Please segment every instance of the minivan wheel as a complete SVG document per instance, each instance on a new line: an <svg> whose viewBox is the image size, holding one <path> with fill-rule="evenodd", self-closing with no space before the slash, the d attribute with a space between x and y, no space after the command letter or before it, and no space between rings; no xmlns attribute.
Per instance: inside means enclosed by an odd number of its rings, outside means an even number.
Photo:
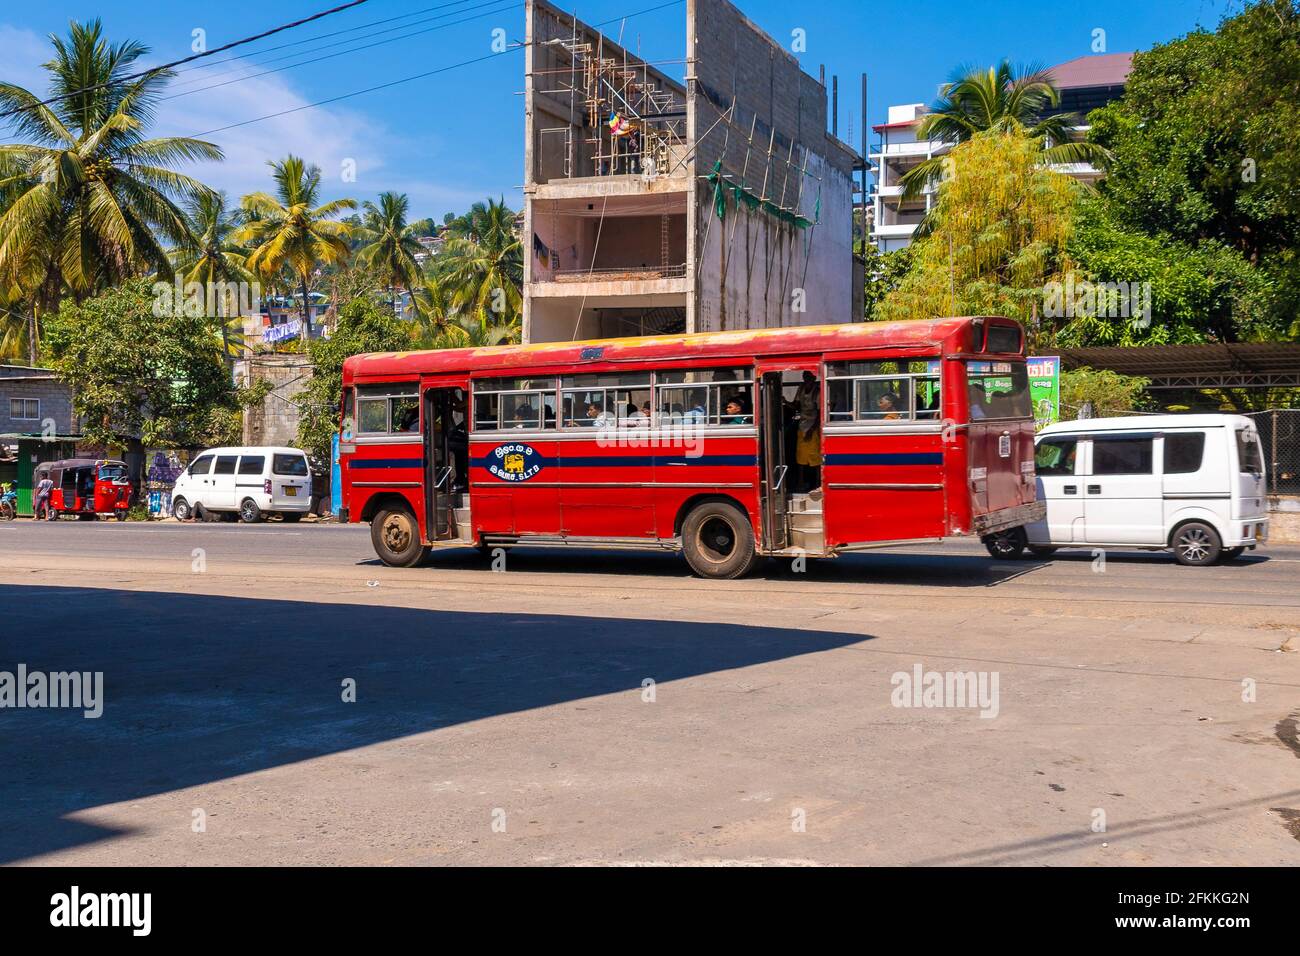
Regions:
<svg viewBox="0 0 1300 956"><path fill-rule="evenodd" d="M725 502L716 501L700 504L687 515L682 528L682 545L688 564L701 577L725 579L737 578L749 573L758 560L753 531L749 519L738 507Z"/></svg>
<svg viewBox="0 0 1300 956"><path fill-rule="evenodd" d="M241 522L250 524L259 523L262 519L262 513L260 508L254 500L246 498L242 502L239 509L238 515Z"/></svg>
<svg viewBox="0 0 1300 956"><path fill-rule="evenodd" d="M404 508L379 511L371 522L372 543L377 554L384 563L393 567L414 567L427 555L430 549L420 543L418 524L414 516Z"/></svg>
<svg viewBox="0 0 1300 956"><path fill-rule="evenodd" d="M1178 529L1174 535L1172 545L1175 557L1179 564L1190 566L1204 566L1212 564L1217 560L1222 550L1220 537L1212 526L1201 522L1189 522Z"/></svg>
<svg viewBox="0 0 1300 956"><path fill-rule="evenodd" d="M189 503L183 498L178 498L173 501L172 508L173 516L180 521L188 521L193 517L194 513Z"/></svg>
<svg viewBox="0 0 1300 956"><path fill-rule="evenodd" d="M1024 529L1020 527L1016 527L985 536L982 540L991 556L996 559L1003 560L1014 560L1020 557L1027 545L1027 539Z"/></svg>

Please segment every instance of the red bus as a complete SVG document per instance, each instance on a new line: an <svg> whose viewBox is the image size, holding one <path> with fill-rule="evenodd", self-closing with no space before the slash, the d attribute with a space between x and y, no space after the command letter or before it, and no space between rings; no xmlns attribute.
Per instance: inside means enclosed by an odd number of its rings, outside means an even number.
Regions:
<svg viewBox="0 0 1300 956"><path fill-rule="evenodd" d="M340 454L344 521L370 522L375 552L390 566L415 566L435 547L561 545L679 549L700 576L728 578L748 573L760 556L828 557L848 551L966 535L991 536L1042 518L1045 506L1035 498L1034 432L1021 327L1007 318L962 317L913 322L871 323L353 356L344 363Z"/></svg>

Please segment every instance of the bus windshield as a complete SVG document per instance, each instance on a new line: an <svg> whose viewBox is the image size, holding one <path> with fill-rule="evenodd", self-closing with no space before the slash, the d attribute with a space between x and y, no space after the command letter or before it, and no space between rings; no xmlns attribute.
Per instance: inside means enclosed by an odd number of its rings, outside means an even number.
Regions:
<svg viewBox="0 0 1300 956"><path fill-rule="evenodd" d="M967 385L971 420L1029 418L1032 414L1026 364L1019 363L972 360L967 363Z"/></svg>

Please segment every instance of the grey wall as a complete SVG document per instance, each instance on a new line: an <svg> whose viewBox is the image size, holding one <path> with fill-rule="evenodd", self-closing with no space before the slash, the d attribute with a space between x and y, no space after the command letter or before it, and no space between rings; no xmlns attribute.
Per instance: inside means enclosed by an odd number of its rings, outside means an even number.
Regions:
<svg viewBox="0 0 1300 956"><path fill-rule="evenodd" d="M76 431L72 407L72 389L54 377L45 378L46 370L2 365L0 369L0 433L40 433L45 419L52 419L57 434L71 434ZM11 398L37 399L40 403L38 420L16 419L10 415Z"/></svg>

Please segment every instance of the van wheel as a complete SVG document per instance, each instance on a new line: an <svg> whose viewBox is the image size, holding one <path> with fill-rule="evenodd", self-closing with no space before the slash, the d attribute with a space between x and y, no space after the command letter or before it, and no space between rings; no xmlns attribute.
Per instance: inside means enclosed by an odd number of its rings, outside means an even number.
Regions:
<svg viewBox="0 0 1300 956"><path fill-rule="evenodd" d="M1176 560L1181 564L1187 566L1204 566L1212 564L1217 560L1221 552L1221 540L1216 530L1210 525L1200 522L1190 522L1180 527L1175 533L1172 544Z"/></svg>
<svg viewBox="0 0 1300 956"><path fill-rule="evenodd" d="M693 509L685 519L682 530L683 551L691 568L702 577L725 579L738 578L750 572L758 560L752 527L748 518L739 508L724 502L706 502Z"/></svg>
<svg viewBox="0 0 1300 956"><path fill-rule="evenodd" d="M1225 549L1220 553L1220 562L1228 562L1233 561L1241 557L1245 550L1245 546L1236 547Z"/></svg>
<svg viewBox="0 0 1300 956"><path fill-rule="evenodd" d="M190 504L183 498L178 498L173 501L172 506L172 512L174 517L181 521L187 521L194 517L194 512Z"/></svg>
<svg viewBox="0 0 1300 956"><path fill-rule="evenodd" d="M405 509L386 510L379 511L371 523L372 543L377 554L384 563L393 567L413 567L426 557L430 549L420 543L418 524L414 516Z"/></svg>
<svg viewBox="0 0 1300 956"><path fill-rule="evenodd" d="M251 524L259 523L262 519L262 512L256 502L251 499L246 498L242 502L239 509L238 517L241 522Z"/></svg>
<svg viewBox="0 0 1300 956"><path fill-rule="evenodd" d="M1027 550L1036 557L1043 559L1047 558L1054 554L1059 549L1053 546L1027 545Z"/></svg>
<svg viewBox="0 0 1300 956"><path fill-rule="evenodd" d="M1023 528L1017 527L988 535L982 538L983 543L991 556L996 559L1003 560L1015 560L1021 556L1027 545L1027 539Z"/></svg>

